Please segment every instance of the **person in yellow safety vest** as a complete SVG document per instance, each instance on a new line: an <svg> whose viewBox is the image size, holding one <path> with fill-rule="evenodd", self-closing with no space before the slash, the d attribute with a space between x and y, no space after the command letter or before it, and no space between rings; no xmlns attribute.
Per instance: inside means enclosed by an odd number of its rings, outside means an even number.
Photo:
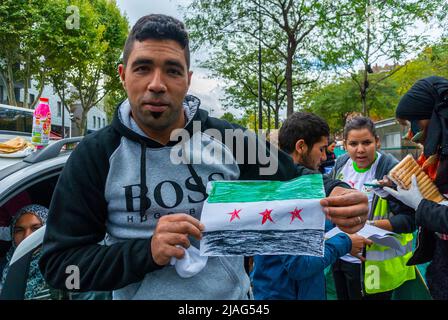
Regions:
<svg viewBox="0 0 448 320"><path fill-rule="evenodd" d="M331 174L333 178L339 179L349 184L354 188L364 192L369 198L369 224L379 228L397 233L401 246L398 250L377 244L367 247L363 254L359 256L346 255L338 260L333 266L333 274L338 300L359 300L363 299L384 300L391 299L393 290L401 286L404 282L415 278L415 269L406 265L412 254L412 233L416 228L414 211L389 195L385 200L376 193L381 193L381 189L368 186L375 180L381 180L399 162L392 155L379 152L377 148L379 139L376 133L374 124L368 117L356 117L348 121L344 129L344 145L348 153L338 158Z"/></svg>

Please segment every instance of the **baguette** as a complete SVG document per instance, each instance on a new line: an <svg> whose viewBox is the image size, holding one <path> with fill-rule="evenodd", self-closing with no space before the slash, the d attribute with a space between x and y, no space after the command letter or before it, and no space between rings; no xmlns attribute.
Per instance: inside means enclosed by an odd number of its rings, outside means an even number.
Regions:
<svg viewBox="0 0 448 320"><path fill-rule="evenodd" d="M414 174L417 180L418 185L421 193L424 198L436 202L440 202L444 200L444 197L440 193L435 185L414 159L411 155L407 155L404 159L395 166L389 173L389 175L394 182L395 182L402 188L409 190L411 183L411 179Z"/></svg>

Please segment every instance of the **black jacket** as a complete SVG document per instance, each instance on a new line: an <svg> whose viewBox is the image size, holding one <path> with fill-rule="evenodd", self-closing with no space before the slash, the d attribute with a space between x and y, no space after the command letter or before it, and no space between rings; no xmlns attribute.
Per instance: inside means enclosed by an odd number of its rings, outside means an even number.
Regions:
<svg viewBox="0 0 448 320"><path fill-rule="evenodd" d="M416 222L418 229L417 245L413 255L407 264L410 265L415 265L429 262L433 259L438 237L435 233L436 232L448 234L448 206L441 205L427 199L423 199L416 210Z"/></svg>

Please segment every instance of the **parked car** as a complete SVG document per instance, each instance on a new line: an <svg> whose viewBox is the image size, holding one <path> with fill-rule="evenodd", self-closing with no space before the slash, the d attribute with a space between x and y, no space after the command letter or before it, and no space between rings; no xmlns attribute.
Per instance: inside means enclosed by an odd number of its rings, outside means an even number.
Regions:
<svg viewBox="0 0 448 320"><path fill-rule="evenodd" d="M81 141L83 137L76 137L51 142L47 147L24 158L0 158L0 221L8 221L10 216L14 214L10 208L19 205L20 199L25 199L31 203L24 203L24 205L32 203L49 207L55 186L65 164L75 146ZM29 259L33 250L42 244L44 230L39 230L20 243L11 262L6 281L0 299L23 299L26 282ZM11 246L11 241L0 240L0 275L5 263L6 254ZM0 143L21 134L16 132L0 132Z"/></svg>

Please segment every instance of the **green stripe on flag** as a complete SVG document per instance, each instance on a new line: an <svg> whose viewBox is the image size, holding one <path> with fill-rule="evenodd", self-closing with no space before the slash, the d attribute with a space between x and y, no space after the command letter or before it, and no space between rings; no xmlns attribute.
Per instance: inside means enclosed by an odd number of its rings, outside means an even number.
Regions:
<svg viewBox="0 0 448 320"><path fill-rule="evenodd" d="M212 182L212 188L207 201L210 203L223 203L250 202L299 199L317 199L325 197L322 174L311 174L305 175L289 181L216 181Z"/></svg>

